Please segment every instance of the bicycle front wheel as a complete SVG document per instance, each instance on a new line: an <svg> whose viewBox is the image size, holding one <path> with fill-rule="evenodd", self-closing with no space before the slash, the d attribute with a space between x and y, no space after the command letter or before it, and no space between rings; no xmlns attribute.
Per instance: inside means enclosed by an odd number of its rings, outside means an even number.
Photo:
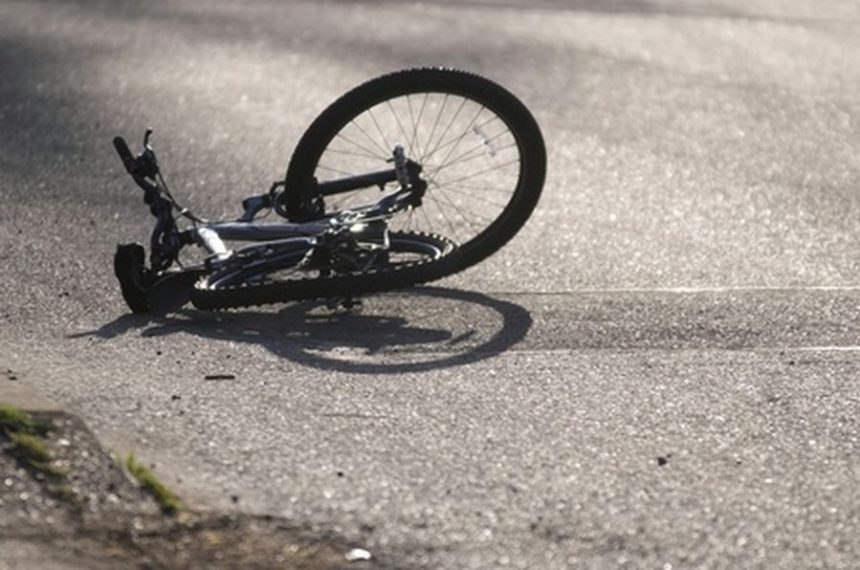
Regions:
<svg viewBox="0 0 860 570"><path fill-rule="evenodd" d="M393 73L371 80L340 97L316 119L302 137L290 161L279 210L294 221L373 204L379 197L379 188L366 188L324 197L317 195L318 184L392 168L391 161L394 146L402 146L409 159L421 166L421 178L428 184L421 206L390 220L392 230L425 232L445 236L459 243L458 262L449 266L451 273L475 264L498 250L520 230L537 204L545 178L546 156L542 135L531 113L513 94L492 81L470 73L445 69L417 69Z"/></svg>

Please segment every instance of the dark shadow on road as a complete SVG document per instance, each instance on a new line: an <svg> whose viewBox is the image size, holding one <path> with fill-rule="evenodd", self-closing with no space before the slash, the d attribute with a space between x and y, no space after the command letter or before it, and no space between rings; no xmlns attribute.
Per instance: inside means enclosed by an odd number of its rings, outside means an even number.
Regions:
<svg viewBox="0 0 860 570"><path fill-rule="evenodd" d="M366 374L394 374L425 371L465 365L503 353L524 339L533 322L529 312L517 304L475 292L436 287L424 287L401 293L369 298L362 312L346 312L333 310L320 303L296 303L277 311L252 310L226 313L210 313L189 309L162 316L125 315L93 332L75 336L94 336L109 339L138 330L142 336L166 336L182 333L220 340L260 345L280 357L324 370Z"/></svg>

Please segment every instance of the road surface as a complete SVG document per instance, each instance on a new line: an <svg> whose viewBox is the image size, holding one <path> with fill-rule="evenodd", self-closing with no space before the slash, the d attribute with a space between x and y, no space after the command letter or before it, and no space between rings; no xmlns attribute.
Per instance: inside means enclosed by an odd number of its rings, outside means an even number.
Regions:
<svg viewBox="0 0 860 570"><path fill-rule="evenodd" d="M461 568L775 568L852 568L860 557L860 419L860 286L860 7L852 0L781 2L773 0L462 1L126 2L4 2L0 3L0 325L0 381L31 384L85 418L109 447L143 457L182 495L202 504L278 515L359 541L381 562L396 567ZM310 303L209 315L188 308L160 317L129 317L111 273L115 244L146 239L151 221L109 144L116 133L136 142L149 126L173 191L206 216L236 213L241 199L280 178L300 133L327 103L349 88L379 73L425 64L465 68L502 82L527 103L542 126L550 155L546 191L532 219L516 239L486 263L427 288L370 298L359 314L334 314Z"/></svg>

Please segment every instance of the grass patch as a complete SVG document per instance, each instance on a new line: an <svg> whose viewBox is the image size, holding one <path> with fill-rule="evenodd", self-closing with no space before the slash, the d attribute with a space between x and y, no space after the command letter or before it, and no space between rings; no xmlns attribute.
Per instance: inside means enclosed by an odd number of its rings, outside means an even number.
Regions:
<svg viewBox="0 0 860 570"><path fill-rule="evenodd" d="M51 427L50 423L37 420L25 412L13 406L6 404L0 404L0 433L10 442L6 452L32 473L36 473L55 479L62 479L68 476L66 472L52 465L53 457L51 452L41 436L47 433Z"/></svg>
<svg viewBox="0 0 860 570"><path fill-rule="evenodd" d="M77 506L79 506L80 498L74 490L67 484L58 487L55 491L55 496L63 502Z"/></svg>
<svg viewBox="0 0 860 570"><path fill-rule="evenodd" d="M16 457L31 464L34 463L46 463L51 461L52 457L50 452L42 439L28 433L18 432L8 434L13 445L12 452Z"/></svg>
<svg viewBox="0 0 860 570"><path fill-rule="evenodd" d="M33 471L50 477L56 479L64 479L68 474L63 470L51 465L53 458L51 453L41 438L27 433L15 432L8 435L12 445L8 452L26 467Z"/></svg>
<svg viewBox="0 0 860 570"><path fill-rule="evenodd" d="M125 461L125 466L128 471L139 483L143 488L153 496L163 512L170 515L174 515L182 510L182 505L178 498L165 484L160 481L150 469L140 463L133 453L129 453Z"/></svg>
<svg viewBox="0 0 860 570"><path fill-rule="evenodd" d="M22 410L8 404L0 403L0 431L7 434L18 433L24 433L38 435L44 435L50 429L50 425L46 422L38 421Z"/></svg>

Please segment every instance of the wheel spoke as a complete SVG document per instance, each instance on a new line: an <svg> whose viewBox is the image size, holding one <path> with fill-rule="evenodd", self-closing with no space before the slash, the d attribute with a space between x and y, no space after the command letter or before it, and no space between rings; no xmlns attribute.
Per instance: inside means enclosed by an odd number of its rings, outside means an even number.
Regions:
<svg viewBox="0 0 860 570"><path fill-rule="evenodd" d="M346 171L332 167L327 166L321 163L317 165L317 169L343 176L353 176L354 173Z"/></svg>
<svg viewBox="0 0 860 570"><path fill-rule="evenodd" d="M439 165L436 169L437 172L454 165L466 163L486 156L486 143L482 143L479 145L474 147L443 164ZM493 150L497 155L502 151L516 147L516 142L513 142L508 145ZM499 137L507 133L503 133L494 138ZM493 139L488 139L488 142L492 142Z"/></svg>
<svg viewBox="0 0 860 570"><path fill-rule="evenodd" d="M368 113L370 117L381 137L384 145L386 149L386 153L393 151L393 146L389 144L388 140L377 119L372 109L368 109L367 113Z"/></svg>
<svg viewBox="0 0 860 570"><path fill-rule="evenodd" d="M419 131L418 127L420 124L425 111L429 96L429 93L425 93L421 108L419 111L418 116L414 125L413 126L414 131L413 132L415 138L414 145L417 158L423 155L421 148L420 141L418 133Z"/></svg>
<svg viewBox="0 0 860 570"><path fill-rule="evenodd" d="M430 146L432 142L442 117L450 96L449 94L445 94L440 108L432 127L429 135L426 142L427 144L425 148L429 150ZM420 158L420 162L423 163L425 162L428 156L427 154L422 154Z"/></svg>
<svg viewBox="0 0 860 570"><path fill-rule="evenodd" d="M375 154L375 151L357 142L346 136L342 133L339 133L336 137L359 149L365 153L376 158L379 158L379 156ZM382 160L386 160L383 157Z"/></svg>
<svg viewBox="0 0 860 570"><path fill-rule="evenodd" d="M492 166L486 169L452 180L445 181L445 185L454 185L461 181L467 180L504 168L513 164L519 163L519 158L515 158L504 163Z"/></svg>
<svg viewBox="0 0 860 570"><path fill-rule="evenodd" d="M425 162L432 157L435 153L439 151L439 147L445 139L449 131L459 116L468 101L467 99L463 98L458 108L439 137L438 142L429 153L426 154L423 160Z"/></svg>
<svg viewBox="0 0 860 570"><path fill-rule="evenodd" d="M368 154L365 152L359 152L342 149L330 148L326 150L326 153L340 154L341 155L358 158L365 158L375 160L379 160L380 158L378 155Z"/></svg>
<svg viewBox="0 0 860 570"><path fill-rule="evenodd" d="M381 151L383 159L386 159L388 154L390 151L383 146L377 141L372 137L370 135L365 128L360 125L356 120L352 120L350 124L355 126L368 141L375 147Z"/></svg>
<svg viewBox="0 0 860 570"><path fill-rule="evenodd" d="M453 144L445 157L440 163L444 165L459 146L462 141L463 141L481 113L486 109L483 105L480 108L461 134L453 141ZM432 174L435 175L441 167L437 167Z"/></svg>
<svg viewBox="0 0 860 570"><path fill-rule="evenodd" d="M390 101L385 102L390 110L390 111L396 122L401 134L402 134L404 139L404 143L408 145L409 137L404 128L401 121L398 113L394 109ZM413 155L411 147L407 149L408 154Z"/></svg>

